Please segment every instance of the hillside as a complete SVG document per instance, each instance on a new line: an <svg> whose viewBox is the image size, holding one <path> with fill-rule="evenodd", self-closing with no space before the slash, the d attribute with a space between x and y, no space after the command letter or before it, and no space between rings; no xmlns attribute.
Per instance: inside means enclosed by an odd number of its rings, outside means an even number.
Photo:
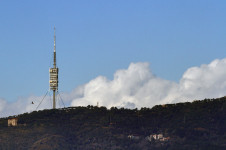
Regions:
<svg viewBox="0 0 226 150"><path fill-rule="evenodd" d="M18 119L18 127L8 127L7 122L8 118L0 118L0 149L80 149L118 149L156 149L185 149L189 150L194 149L226 149L226 97L217 99L207 99L199 101L173 104L161 105L154 106L153 108L142 108L139 110L135 109L131 110L122 108L120 109L113 107L109 109L102 107L89 106L85 107L71 107L62 109L35 111L31 113L27 113L16 116ZM163 134L164 137L168 137L168 140L164 141L154 140L148 141L147 137L151 134ZM129 134L131 138L127 138Z"/></svg>

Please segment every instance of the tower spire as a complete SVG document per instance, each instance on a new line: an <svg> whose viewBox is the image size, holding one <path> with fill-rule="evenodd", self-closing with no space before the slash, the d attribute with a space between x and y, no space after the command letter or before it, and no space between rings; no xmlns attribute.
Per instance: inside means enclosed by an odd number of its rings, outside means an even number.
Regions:
<svg viewBox="0 0 226 150"><path fill-rule="evenodd" d="M56 33L55 35L56 30L54 26L54 68L56 68Z"/></svg>
<svg viewBox="0 0 226 150"><path fill-rule="evenodd" d="M55 31L56 33L56 28L54 26L54 52L56 52L56 36Z"/></svg>

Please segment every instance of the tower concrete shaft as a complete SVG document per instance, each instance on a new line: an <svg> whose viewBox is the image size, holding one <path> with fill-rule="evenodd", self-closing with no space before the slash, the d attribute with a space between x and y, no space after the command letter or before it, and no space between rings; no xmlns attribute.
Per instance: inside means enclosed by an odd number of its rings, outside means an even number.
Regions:
<svg viewBox="0 0 226 150"><path fill-rule="evenodd" d="M53 109L56 109L56 106L55 93L57 91L53 90Z"/></svg>

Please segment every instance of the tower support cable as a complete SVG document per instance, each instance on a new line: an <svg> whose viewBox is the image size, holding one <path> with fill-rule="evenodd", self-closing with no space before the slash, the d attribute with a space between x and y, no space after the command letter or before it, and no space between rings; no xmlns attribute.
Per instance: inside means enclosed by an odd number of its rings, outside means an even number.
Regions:
<svg viewBox="0 0 226 150"><path fill-rule="evenodd" d="M37 107L36 110L36 112L38 108L45 98L46 96L49 92L48 90L45 95Z"/></svg>

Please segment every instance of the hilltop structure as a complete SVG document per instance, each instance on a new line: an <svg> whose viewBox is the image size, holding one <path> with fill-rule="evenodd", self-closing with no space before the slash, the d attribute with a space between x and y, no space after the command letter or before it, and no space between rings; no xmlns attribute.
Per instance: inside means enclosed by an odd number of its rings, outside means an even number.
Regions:
<svg viewBox="0 0 226 150"><path fill-rule="evenodd" d="M17 124L18 118L10 118L12 119L8 119L8 126L17 126Z"/></svg>
<svg viewBox="0 0 226 150"><path fill-rule="evenodd" d="M49 84L50 82L50 90L54 91L53 92L53 109L57 108L56 107L56 91L58 91L58 74L59 70L56 65L56 39L55 30L55 26L54 29L54 46L53 61L53 68L51 68L49 69L50 77Z"/></svg>

